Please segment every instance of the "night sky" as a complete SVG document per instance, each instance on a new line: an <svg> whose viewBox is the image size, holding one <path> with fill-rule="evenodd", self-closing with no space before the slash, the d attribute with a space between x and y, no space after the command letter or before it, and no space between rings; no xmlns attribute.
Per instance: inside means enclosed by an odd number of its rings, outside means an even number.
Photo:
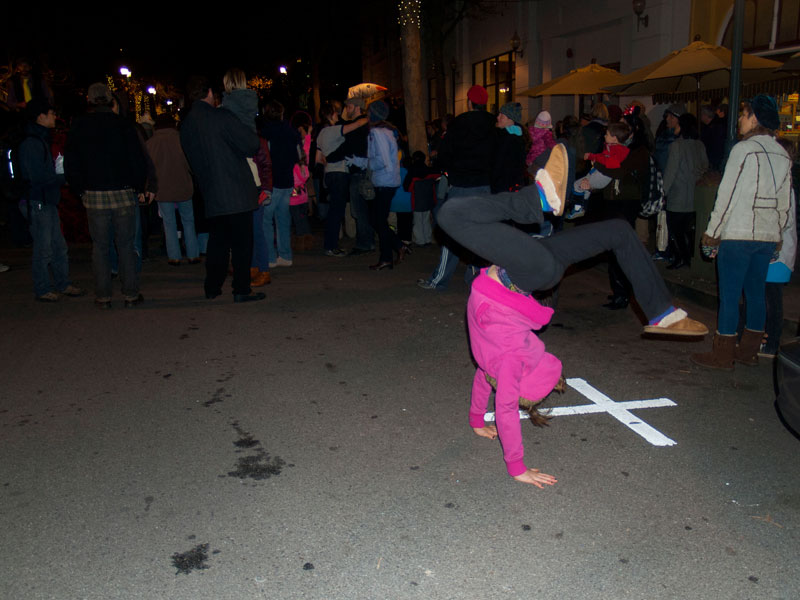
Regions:
<svg viewBox="0 0 800 600"><path fill-rule="evenodd" d="M118 71L120 64L129 67L137 78L152 78L181 87L189 75L196 73L207 74L215 83L230 66L242 67L249 76L256 73L272 77L282 63L291 68L299 57L308 64L315 54L315 43L321 48L320 71L323 87L336 83L345 86L357 84L360 77L360 27L356 18L343 16L338 5L332 4L315 12L303 9L296 3L264 3L262 11L246 12L239 3L232 12L225 12L226 2L217 2L212 9L199 9L197 4L187 5L182 9L163 9L145 16L145 8L132 12L110 7L104 14L86 11L75 15L75 3L65 3L56 8L46 8L42 5L6 9L8 32L0 41L4 63L8 64L21 55L43 63L58 74L70 73L75 84L81 86Z"/></svg>

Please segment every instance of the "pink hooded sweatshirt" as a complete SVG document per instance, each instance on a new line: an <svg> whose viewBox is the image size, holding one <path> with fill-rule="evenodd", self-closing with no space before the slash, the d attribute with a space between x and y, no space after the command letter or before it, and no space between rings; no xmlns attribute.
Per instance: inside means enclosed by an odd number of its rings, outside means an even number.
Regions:
<svg viewBox="0 0 800 600"><path fill-rule="evenodd" d="M490 278L484 268L472 284L467 310L471 349L478 366L473 383L469 417L470 427L482 428L492 387L485 381L485 372L497 381L495 399L496 425L509 475L516 476L526 472L518 407L519 396L533 401L542 399L552 391L561 376L562 366L558 359L545 351L545 346L531 330L539 330L550 321L554 309L541 306L534 298L510 291L500 283Z"/></svg>
<svg viewBox="0 0 800 600"><path fill-rule="evenodd" d="M529 167L539 155L545 151L553 148L556 144L552 130L530 126L529 131L531 139L531 147L526 158L526 163Z"/></svg>
<svg viewBox="0 0 800 600"><path fill-rule="evenodd" d="M309 171L307 166L296 162L293 168L294 185L290 200L290 206L305 204L308 202L308 193L306 187L306 183L309 178ZM310 150L311 136L307 135L303 140L303 149L307 157Z"/></svg>

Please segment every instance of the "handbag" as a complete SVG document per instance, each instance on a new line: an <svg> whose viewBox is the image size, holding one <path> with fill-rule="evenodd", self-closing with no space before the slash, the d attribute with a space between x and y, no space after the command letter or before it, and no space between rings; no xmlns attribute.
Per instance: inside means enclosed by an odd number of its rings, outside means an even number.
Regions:
<svg viewBox="0 0 800 600"><path fill-rule="evenodd" d="M374 200L375 196L375 188L371 180L372 171L368 169L365 176L363 176L359 182L358 187L358 192L365 200L369 201Z"/></svg>
<svg viewBox="0 0 800 600"><path fill-rule="evenodd" d="M669 235L667 225L666 210L661 210L658 214L657 220L656 237L656 245L658 251L663 252L667 249L669 241Z"/></svg>
<svg viewBox="0 0 800 600"><path fill-rule="evenodd" d="M649 178L647 194L647 198L642 200L640 208L639 216L643 218L648 218L661 212L664 208L666 199L665 197L663 183L663 176L661 172L658 168L652 156L649 157Z"/></svg>

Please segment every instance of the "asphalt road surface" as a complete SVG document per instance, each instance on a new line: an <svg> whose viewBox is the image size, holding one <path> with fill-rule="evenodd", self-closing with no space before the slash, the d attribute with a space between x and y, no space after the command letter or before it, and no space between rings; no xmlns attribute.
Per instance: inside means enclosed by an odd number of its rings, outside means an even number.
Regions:
<svg viewBox="0 0 800 600"><path fill-rule="evenodd" d="M464 312L467 290L459 272L447 293L420 290L414 282L429 273L439 253L421 248L393 271L371 272L366 267L376 256L340 259L311 254L295 256L295 267L275 269L266 302L234 304L227 293L211 302L202 297L203 265L173 268L158 260L146 263L141 287L147 302L134 309L95 310L91 295L47 305L34 302L24 252L16 255L13 271L1 275L0 524L4 548L0 560L0 597L4 599L579 599L797 599L800 502L799 441L785 430L774 412L773 366L737 367L734 373L699 370L687 358L711 343L644 339L635 311L602 309L608 289L602 269L581 270L565 280L553 324L540 336L571 378L584 380L595 400L573 388L550 403L556 407L593 405L601 395L614 402L667 398L676 405L635 409L633 416L676 444L658 447L607 412L555 416L547 429L522 422L527 464L557 476L559 483L542 490L513 481L506 473L499 442L476 437L466 423L473 367L466 339ZM75 282L92 288L87 248L78 248L72 261ZM689 312L713 328L715 314L689 305Z"/></svg>

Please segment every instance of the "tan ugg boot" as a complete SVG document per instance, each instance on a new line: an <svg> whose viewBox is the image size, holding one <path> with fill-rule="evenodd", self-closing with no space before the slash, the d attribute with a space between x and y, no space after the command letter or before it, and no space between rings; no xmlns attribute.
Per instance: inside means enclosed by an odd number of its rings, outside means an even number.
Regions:
<svg viewBox="0 0 800 600"><path fill-rule="evenodd" d="M543 188L547 202L552 209L553 215L557 216L562 214L565 206L567 181L569 174L569 164L567 151L563 144L558 144L552 148L548 161L544 168L537 171L535 179Z"/></svg>
<svg viewBox="0 0 800 600"><path fill-rule="evenodd" d="M708 368L724 370L733 370L734 366L734 355L736 348L736 335L723 335L716 331L713 339L711 352L699 354L693 354L690 359L695 364Z"/></svg>
<svg viewBox="0 0 800 600"><path fill-rule="evenodd" d="M734 356L735 361L745 365L754 366L758 364L758 354L764 333L764 331L755 331L745 328L739 343L736 348Z"/></svg>

